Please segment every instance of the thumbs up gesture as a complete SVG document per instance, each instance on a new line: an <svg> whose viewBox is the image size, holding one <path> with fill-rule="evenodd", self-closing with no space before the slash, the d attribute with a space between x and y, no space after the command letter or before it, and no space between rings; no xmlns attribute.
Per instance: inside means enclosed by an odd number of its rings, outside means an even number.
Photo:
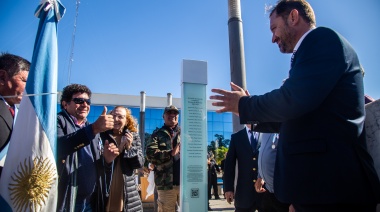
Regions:
<svg viewBox="0 0 380 212"><path fill-rule="evenodd" d="M112 115L107 115L107 108L108 107L104 106L104 109L102 113L96 121L92 124L93 132L95 134L106 131L107 130L113 129L114 125L114 120Z"/></svg>

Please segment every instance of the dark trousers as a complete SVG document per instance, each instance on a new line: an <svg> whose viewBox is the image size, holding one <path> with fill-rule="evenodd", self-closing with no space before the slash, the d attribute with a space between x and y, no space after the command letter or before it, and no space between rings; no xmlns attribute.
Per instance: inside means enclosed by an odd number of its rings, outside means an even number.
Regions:
<svg viewBox="0 0 380 212"><path fill-rule="evenodd" d="M255 191L255 196L253 200L252 201L253 205L249 208L242 208L235 205L235 212L254 212L256 211L261 212L265 211L263 209L262 203L263 199L263 193L256 193Z"/></svg>
<svg viewBox="0 0 380 212"><path fill-rule="evenodd" d="M208 194L208 198L211 199L211 189L213 188L215 198L217 199L220 198L218 192L217 177L217 175L211 174L209 182Z"/></svg>
<svg viewBox="0 0 380 212"><path fill-rule="evenodd" d="M158 212L158 207L157 203L158 195L157 188L155 185L154 190L154 212Z"/></svg>
<svg viewBox="0 0 380 212"><path fill-rule="evenodd" d="M263 212L288 212L290 204L283 203L279 201L278 200L273 193L271 193L267 190L264 194L262 198L262 204Z"/></svg>
<svg viewBox="0 0 380 212"><path fill-rule="evenodd" d="M376 212L376 204L323 204L311 205L297 204L293 204L294 209L295 208L296 212L341 212L339 211L346 212Z"/></svg>

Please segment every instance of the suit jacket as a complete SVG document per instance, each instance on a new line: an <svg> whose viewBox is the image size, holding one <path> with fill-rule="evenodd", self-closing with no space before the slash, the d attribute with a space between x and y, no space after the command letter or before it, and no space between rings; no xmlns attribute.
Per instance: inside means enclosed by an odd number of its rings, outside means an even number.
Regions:
<svg viewBox="0 0 380 212"><path fill-rule="evenodd" d="M106 162L104 161L100 144L101 142L99 134L93 135L92 130L92 126L87 121L84 127L78 130L68 113L63 110L57 114L57 163L57 168L59 176L57 211L70 211L70 208L75 205L75 201L71 199L76 196L78 186L75 179L82 177L82 178L87 176L77 176L78 162L77 151L85 146L90 145L96 168L96 187L93 196L94 200L93 211L104 211L105 205L105 178L110 179L111 171L111 167L108 167Z"/></svg>
<svg viewBox="0 0 380 212"><path fill-rule="evenodd" d="M224 174L225 160L224 158L221 162L221 169Z"/></svg>
<svg viewBox="0 0 380 212"><path fill-rule="evenodd" d="M302 204L345 203L373 203L380 190L379 180L373 167L373 161L366 150L365 133L363 129L365 113L364 106L363 78L359 61L357 55L349 43L340 35L331 29L320 27L310 32L305 38L295 54L293 63L289 73L289 77L280 88L260 96L242 97L239 102L240 119L242 123L252 121L259 123L256 131L280 131L280 136L276 161L274 181L274 189L276 197L282 202Z"/></svg>
<svg viewBox="0 0 380 212"><path fill-rule="evenodd" d="M209 165L209 171L212 177L217 177L217 172L220 172L220 169L217 163L213 157L210 161L211 163Z"/></svg>
<svg viewBox="0 0 380 212"><path fill-rule="evenodd" d="M0 137L0 151L4 148L9 141L11 136L11 134L13 127L13 118L9 110L7 105L0 99L0 130L1 128Z"/></svg>
<svg viewBox="0 0 380 212"><path fill-rule="evenodd" d="M246 128L244 128L236 133L232 134L229 148L225 161L224 174L224 192L233 191L235 198L235 207L244 208L250 208L255 205L258 205L258 195L254 188L254 182L257 178L257 171L258 163L257 165L258 150L254 153L251 147ZM236 191L234 188L235 175L236 160L239 162L237 163L238 169L238 178L236 187Z"/></svg>

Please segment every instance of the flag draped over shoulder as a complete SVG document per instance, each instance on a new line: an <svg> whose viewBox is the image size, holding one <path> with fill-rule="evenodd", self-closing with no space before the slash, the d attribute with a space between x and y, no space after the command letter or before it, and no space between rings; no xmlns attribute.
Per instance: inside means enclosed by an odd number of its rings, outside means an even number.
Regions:
<svg viewBox="0 0 380 212"><path fill-rule="evenodd" d="M2 211L56 211L58 178L55 158L56 150L56 130L57 96L58 58L57 37L57 22L63 15L65 9L58 0L43 0L36 11L36 15L40 20L34 46L32 62L25 90L26 95L22 98L19 110L13 130L7 155L0 181L0 207Z"/></svg>

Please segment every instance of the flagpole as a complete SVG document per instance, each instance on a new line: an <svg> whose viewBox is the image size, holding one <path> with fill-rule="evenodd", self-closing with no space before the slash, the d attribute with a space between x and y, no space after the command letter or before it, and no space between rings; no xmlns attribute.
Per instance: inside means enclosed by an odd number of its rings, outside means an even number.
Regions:
<svg viewBox="0 0 380 212"><path fill-rule="evenodd" d="M58 59L57 24L64 13L65 9L59 0L45 0L37 7L35 15L40 19L37 31L34 45L32 61L27 82L25 88L26 95L23 96L13 129L5 162L0 181L0 207L2 211L57 211L58 179L56 149L57 99Z"/></svg>
<svg viewBox="0 0 380 212"><path fill-rule="evenodd" d="M246 90L246 78L245 61L244 50L243 29L241 15L240 0L228 0L228 15L229 19L228 20L229 38L230 58L230 68L231 82L232 82ZM238 116L232 113L233 129L234 133L244 128L244 126L240 124L240 120Z"/></svg>

